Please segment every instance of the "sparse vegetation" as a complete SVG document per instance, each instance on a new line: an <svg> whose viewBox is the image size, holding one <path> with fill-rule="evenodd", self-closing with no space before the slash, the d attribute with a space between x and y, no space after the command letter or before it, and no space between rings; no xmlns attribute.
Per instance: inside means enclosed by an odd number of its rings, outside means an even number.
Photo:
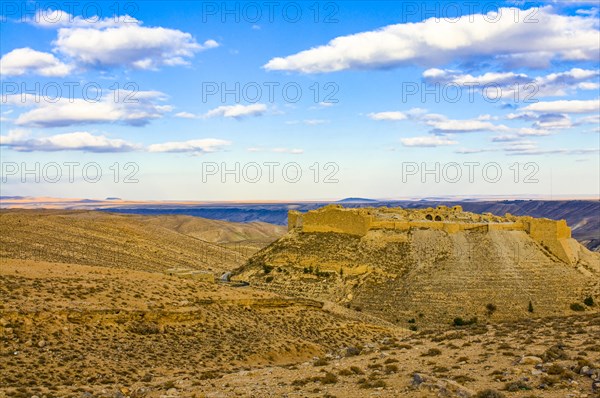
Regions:
<svg viewBox="0 0 600 398"><path fill-rule="evenodd" d="M458 327L462 326L466 326L476 324L478 320L476 317L471 318L467 320L464 320L464 319L460 317L456 317L453 321L453 325Z"/></svg>
<svg viewBox="0 0 600 398"><path fill-rule="evenodd" d="M485 389L485 390L478 392L475 396L475 398L505 398L505 395L500 392L493 389Z"/></svg>
<svg viewBox="0 0 600 398"><path fill-rule="evenodd" d="M582 305L578 303L572 303L570 306L570 310L578 312L585 311L585 307Z"/></svg>
<svg viewBox="0 0 600 398"><path fill-rule="evenodd" d="M317 290L322 295L358 280L354 272L347 272L343 280L337 276L340 268L317 281L321 269L314 267L304 272L304 265L287 266L285 262L249 260L252 273L251 285L242 289L227 284L211 283L156 272L154 260L149 258L147 268L139 269L150 254L167 246L136 251L137 259L123 267L39 262L1 257L0 276L0 393L10 397L63 397L120 396L141 397L155 395L202 396L224 391L232 396L299 395L326 397L355 395L416 396L438 395L437 385L478 391L477 397L515 397L591 396L590 381L597 375L599 345L595 338L599 320L597 305L586 296L594 291L556 303L557 317L545 318L549 301L538 301L536 316L515 322L504 318L507 308L523 308L522 296L505 308L503 299L495 295L456 311L443 305L444 317L432 308L406 308L392 316L393 323L369 323L377 314L366 283L364 292L344 299L347 308L322 309L319 302L304 299ZM354 241L319 235L316 239L337 246L340 262L347 259L346 243L354 250L367 250ZM172 254L192 263L187 249L175 245ZM287 283L295 289L295 296L272 293ZM569 313L570 301L582 301L583 313ZM406 250L405 242L395 243L385 250ZM470 314L483 314L494 315L478 322ZM245 280L245 275L234 271L232 280ZM424 379L414 383L410 375L422 374ZM136 242L139 231L134 228L129 239ZM466 314L450 323L453 314ZM98 242L108 239L105 234L98 234ZM419 333L408 333L406 327L416 330L419 325ZM398 262L393 272L404 272ZM431 323L437 316L445 325ZM295 253L289 254L288 261L295 261ZM101 253L84 258L101 258ZM5 234L0 237L4 251ZM521 363L522 355L531 357Z"/></svg>
<svg viewBox="0 0 600 398"><path fill-rule="evenodd" d="M427 352L421 354L421 356L436 356L441 355L441 350L440 350L436 348L430 348L430 349L426 351Z"/></svg>

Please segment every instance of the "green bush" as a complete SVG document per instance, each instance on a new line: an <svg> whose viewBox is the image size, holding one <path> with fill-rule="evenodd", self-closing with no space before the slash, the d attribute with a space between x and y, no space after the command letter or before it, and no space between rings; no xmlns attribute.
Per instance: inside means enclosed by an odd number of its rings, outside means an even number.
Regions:
<svg viewBox="0 0 600 398"><path fill-rule="evenodd" d="M321 377L320 380L322 384L334 384L338 382L338 380L337 376L332 373L328 372L326 372L325 376Z"/></svg>
<svg viewBox="0 0 600 398"><path fill-rule="evenodd" d="M420 355L423 356L438 356L441 354L441 350L440 350L436 348L430 348L428 351Z"/></svg>
<svg viewBox="0 0 600 398"><path fill-rule="evenodd" d="M583 302L584 302L584 304L590 307L594 305L594 301L592 297L590 296L591 297L586 297Z"/></svg>
<svg viewBox="0 0 600 398"><path fill-rule="evenodd" d="M528 308L528 312L533 313L534 311L533 305L531 301L529 301Z"/></svg>
<svg viewBox="0 0 600 398"><path fill-rule="evenodd" d="M487 389L477 393L474 398L503 398L506 396L503 394L493 389Z"/></svg>
<svg viewBox="0 0 600 398"><path fill-rule="evenodd" d="M455 319L454 317L453 324L455 326L465 326L474 324L478 321L476 317L474 317L468 320L464 320L464 319L460 317L456 317Z"/></svg>
<svg viewBox="0 0 600 398"><path fill-rule="evenodd" d="M275 267L265 264L263 264L262 267L265 274L269 274L273 269Z"/></svg>
<svg viewBox="0 0 600 398"><path fill-rule="evenodd" d="M570 305L570 309L574 311L580 312L585 310L585 307L578 303L574 303Z"/></svg>

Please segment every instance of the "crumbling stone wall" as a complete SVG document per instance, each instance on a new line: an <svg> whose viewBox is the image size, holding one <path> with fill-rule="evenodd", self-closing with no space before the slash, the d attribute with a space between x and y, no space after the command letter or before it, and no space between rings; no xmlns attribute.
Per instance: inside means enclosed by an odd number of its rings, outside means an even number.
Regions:
<svg viewBox="0 0 600 398"><path fill-rule="evenodd" d="M461 205L450 208L445 206L434 208L408 210L397 208L372 208L346 209L339 205L329 205L322 208L304 213L293 211L288 212L288 230L299 229L303 232L330 232L364 236L370 230L386 230L407 231L413 228L438 230L451 233L475 229L484 232L492 230L519 231L524 231L553 254L566 263L572 263L577 259L570 243L571 231L564 220L557 221L548 219L538 219L530 217L516 217L508 214L504 217L496 216L490 213L478 214L463 212Z"/></svg>
<svg viewBox="0 0 600 398"><path fill-rule="evenodd" d="M302 215L302 232L335 232L363 236L368 232L371 227L371 218L366 211L353 210L345 209L340 206L331 205L317 210L308 212Z"/></svg>

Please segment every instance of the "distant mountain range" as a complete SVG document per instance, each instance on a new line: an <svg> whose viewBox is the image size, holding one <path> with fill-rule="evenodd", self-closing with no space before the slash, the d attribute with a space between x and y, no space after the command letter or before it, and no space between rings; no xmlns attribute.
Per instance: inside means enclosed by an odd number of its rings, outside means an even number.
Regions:
<svg viewBox="0 0 600 398"><path fill-rule="evenodd" d="M506 213L554 219L565 219L572 230L574 237L591 250L600 251L600 201L596 200L480 200L469 199L453 200L446 199L440 200L425 199L415 200L379 200L355 197L346 198L338 201L254 203L206 202L131 202L119 200L98 201L82 199L60 200L56 199L46 202L32 200L28 201L22 197L12 197L2 196L2 207L51 208L100 210L118 213L125 213L147 215L160 215L165 214L194 216L218 220L237 222L265 222L278 225L287 225L287 214L289 210L308 211L332 203L342 204L347 207L361 207L380 206L412 208L422 208L460 204L467 211L478 213L489 212L500 216Z"/></svg>

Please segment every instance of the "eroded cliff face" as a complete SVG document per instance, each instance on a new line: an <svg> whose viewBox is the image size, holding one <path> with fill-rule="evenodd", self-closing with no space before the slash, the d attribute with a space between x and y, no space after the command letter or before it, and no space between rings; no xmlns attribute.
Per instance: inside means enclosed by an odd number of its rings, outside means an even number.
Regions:
<svg viewBox="0 0 600 398"><path fill-rule="evenodd" d="M287 235L258 253L237 271L236 278L249 281L260 288L293 296L301 296L337 303L399 324L423 326L452 323L455 318L471 319L477 317L479 322L519 319L534 316L550 316L572 314L571 305L589 296L600 297L600 255L589 251L570 237L570 231L565 222L522 217L463 214L461 210L443 209L456 217L435 222L436 212L414 214L407 220L386 208L387 219L371 209L363 209L346 214L346 210L337 207L324 210L325 219L318 221L319 210L308 216L291 214L292 225ZM369 218L369 228L357 234L358 217ZM351 232L343 231L343 219L352 219ZM334 224L334 231L326 231L326 226ZM433 214L433 220L426 219L427 214ZM449 229L454 223L460 228ZM316 232L313 227L318 224L320 229ZM530 312L530 301L534 312Z"/></svg>

